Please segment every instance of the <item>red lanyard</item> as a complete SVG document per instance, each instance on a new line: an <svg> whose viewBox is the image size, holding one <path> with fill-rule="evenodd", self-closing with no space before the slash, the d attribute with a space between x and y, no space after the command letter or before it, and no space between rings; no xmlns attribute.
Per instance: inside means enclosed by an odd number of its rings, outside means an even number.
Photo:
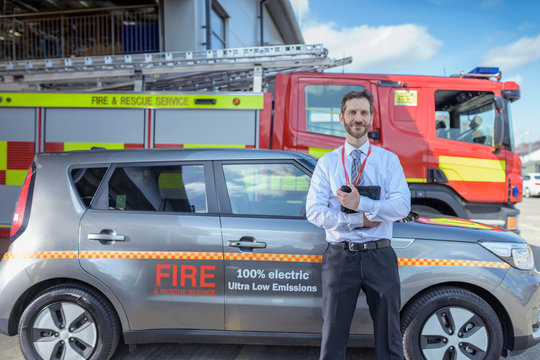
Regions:
<svg viewBox="0 0 540 360"><path fill-rule="evenodd" d="M369 148L368 153L362 164L357 177L354 184L356 186L358 183L360 179L367 160L371 152L371 144L369 144ZM345 144L342 149L342 160L345 176L346 181L347 185L349 183L349 179L345 164Z"/></svg>

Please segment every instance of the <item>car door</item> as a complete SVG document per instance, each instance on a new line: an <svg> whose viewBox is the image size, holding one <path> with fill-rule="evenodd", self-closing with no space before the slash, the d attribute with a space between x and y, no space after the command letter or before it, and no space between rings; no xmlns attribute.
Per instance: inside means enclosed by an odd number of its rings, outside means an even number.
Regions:
<svg viewBox="0 0 540 360"><path fill-rule="evenodd" d="M216 180L220 205L225 263L225 326L226 330L319 333L322 327L321 304L321 274L322 256L327 247L324 231L308 222L305 217L305 204L311 172L297 161L281 160L265 160L261 161L224 161L215 163ZM359 302L352 332L365 334L372 331L364 297Z"/></svg>
<svg viewBox="0 0 540 360"><path fill-rule="evenodd" d="M106 285L122 304L128 317L131 330L152 329L223 329L224 321L223 257L220 228L211 166L209 162L179 162L160 164L116 164L109 169L95 199L82 218L80 226L80 261L83 268Z"/></svg>

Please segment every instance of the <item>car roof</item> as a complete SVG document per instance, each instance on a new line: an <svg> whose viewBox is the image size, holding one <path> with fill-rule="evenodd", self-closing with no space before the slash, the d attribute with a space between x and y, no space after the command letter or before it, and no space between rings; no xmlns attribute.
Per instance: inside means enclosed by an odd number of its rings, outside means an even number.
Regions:
<svg viewBox="0 0 540 360"><path fill-rule="evenodd" d="M98 149L88 150L56 152L49 152L36 154L38 161L57 161L69 164L94 163L126 162L171 161L183 161L188 160L193 161L224 160L262 160L313 159L312 155L285 151L253 149L234 149L212 148L208 149L199 148L195 149L137 149L115 150Z"/></svg>

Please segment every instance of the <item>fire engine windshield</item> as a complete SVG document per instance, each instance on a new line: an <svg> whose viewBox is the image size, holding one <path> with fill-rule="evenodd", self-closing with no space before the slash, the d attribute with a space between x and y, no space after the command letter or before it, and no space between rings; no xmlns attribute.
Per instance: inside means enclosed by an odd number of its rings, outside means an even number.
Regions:
<svg viewBox="0 0 540 360"><path fill-rule="evenodd" d="M493 92L481 91L440 90L435 92L435 124L437 137L452 140L479 144L489 146L494 146L493 135L496 110L495 112L494 96Z"/></svg>

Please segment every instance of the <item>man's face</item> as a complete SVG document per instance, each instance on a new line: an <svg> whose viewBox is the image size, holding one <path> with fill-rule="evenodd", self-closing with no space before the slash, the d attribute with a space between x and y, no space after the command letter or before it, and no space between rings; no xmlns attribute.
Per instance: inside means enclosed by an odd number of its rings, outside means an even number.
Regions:
<svg viewBox="0 0 540 360"><path fill-rule="evenodd" d="M340 122L343 124L346 131L349 135L355 138L362 138L366 135L371 125L373 118L368 100L364 98L353 98L345 102L345 110L343 114L341 112L339 115Z"/></svg>

